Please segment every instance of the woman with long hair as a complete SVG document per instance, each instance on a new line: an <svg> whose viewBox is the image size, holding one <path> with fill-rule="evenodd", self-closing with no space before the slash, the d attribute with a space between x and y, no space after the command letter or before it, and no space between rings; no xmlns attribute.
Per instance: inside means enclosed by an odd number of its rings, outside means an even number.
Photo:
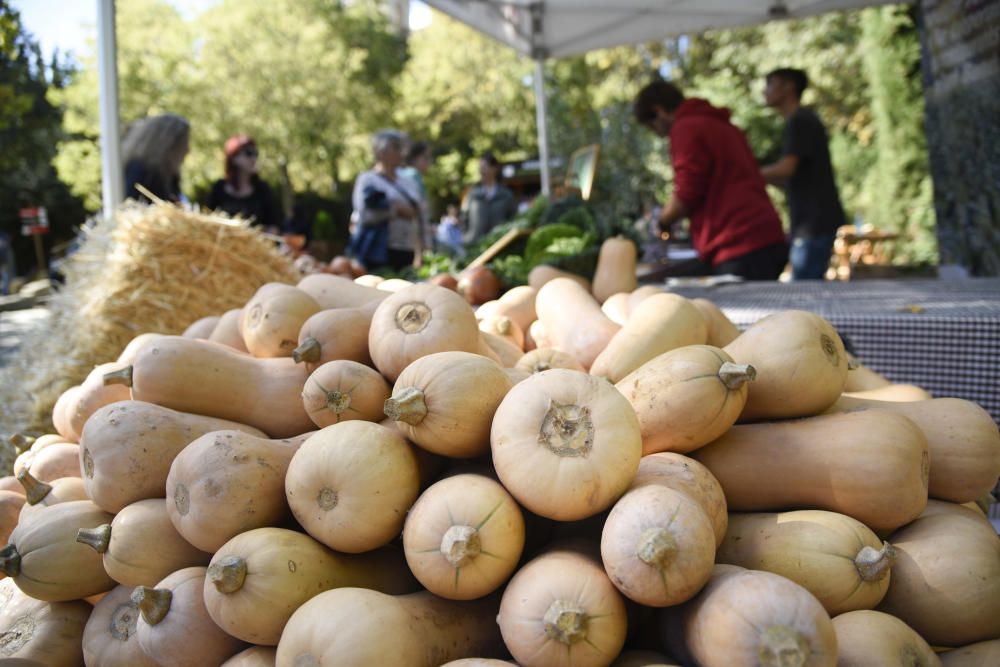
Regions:
<svg viewBox="0 0 1000 667"><path fill-rule="evenodd" d="M270 186L259 177L257 167L258 149L253 139L243 134L238 134L229 138L224 144L225 164L225 177L214 183L206 203L209 209L222 211L232 216L237 216L251 221L251 225L263 227L266 231L277 232L280 226L280 220L274 204L274 199Z"/></svg>
<svg viewBox="0 0 1000 667"><path fill-rule="evenodd" d="M462 203L461 216L465 231L462 240L467 247L477 242L485 236L495 227L514 217L517 211L517 202L512 191L501 183L501 164L492 152L485 152L479 160L480 181L471 189Z"/></svg>
<svg viewBox="0 0 1000 667"><path fill-rule="evenodd" d="M138 120L129 129L124 138L122 148L125 183L125 197L149 203L149 198L137 189L137 185L141 185L153 195L162 200L178 203L184 201L180 186L180 169L189 150L190 126L186 118L173 114L163 114Z"/></svg>

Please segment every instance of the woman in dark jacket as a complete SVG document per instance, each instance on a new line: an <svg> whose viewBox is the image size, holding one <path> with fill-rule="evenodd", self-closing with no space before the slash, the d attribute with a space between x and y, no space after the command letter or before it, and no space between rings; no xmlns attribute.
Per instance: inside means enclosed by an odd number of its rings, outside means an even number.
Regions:
<svg viewBox="0 0 1000 667"><path fill-rule="evenodd" d="M212 210L222 211L232 216L250 220L252 226L260 226L266 231L276 233L280 231L280 220L276 210L271 189L259 176L257 172L258 149L253 139L245 135L240 134L230 137L224 145L225 161L225 177L215 182L207 200L207 207Z"/></svg>
<svg viewBox="0 0 1000 667"><path fill-rule="evenodd" d="M517 212L517 203L512 191L499 182L500 172L500 163L492 153L487 152L480 158L479 167L481 181L470 190L462 204L461 217L465 231L463 235L463 243L467 248L485 236L496 226L512 218Z"/></svg>

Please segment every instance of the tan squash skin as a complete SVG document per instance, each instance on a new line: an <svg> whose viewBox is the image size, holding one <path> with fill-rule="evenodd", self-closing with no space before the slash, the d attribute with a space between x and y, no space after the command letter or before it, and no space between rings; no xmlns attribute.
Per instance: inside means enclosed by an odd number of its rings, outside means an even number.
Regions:
<svg viewBox="0 0 1000 667"><path fill-rule="evenodd" d="M924 639L902 621L890 615L870 610L858 610L841 614L833 619L839 649L838 666L849 667L883 667L889 665L904 665L910 667L941 667L941 661Z"/></svg>
<svg viewBox="0 0 1000 667"><path fill-rule="evenodd" d="M545 553L526 564L516 573L504 592L497 621L508 649L517 662L524 667L583 667L607 665L610 657L619 655L625 640L627 621L624 601L609 579L598 561L589 555L573 549L557 549Z"/></svg>
<svg viewBox="0 0 1000 667"><path fill-rule="evenodd" d="M675 663L668 657L662 654L651 651L625 651L612 663L611 667L681 667Z"/></svg>
<svg viewBox="0 0 1000 667"><path fill-rule="evenodd" d="M811 591L831 616L862 609L872 609L881 601L890 583L890 571L894 557L892 548L861 523L845 515L818 510L803 510L779 513L737 513L730 516L728 532L717 554L717 562L751 569L768 571L783 576Z"/></svg>
<svg viewBox="0 0 1000 667"><path fill-rule="evenodd" d="M30 450L36 453L42 449L55 444L62 444L68 442L64 437L57 434L44 434L35 439L30 445ZM71 443L75 445L79 443Z"/></svg>
<svg viewBox="0 0 1000 667"><path fill-rule="evenodd" d="M221 319L221 316L207 316L197 320L189 325L181 334L184 337L202 339L207 339L215 329Z"/></svg>
<svg viewBox="0 0 1000 667"><path fill-rule="evenodd" d="M104 592L114 587L115 583L105 572L99 554L75 540L80 528L92 528L111 521L112 516L89 501L73 501L51 506L28 522L20 524L11 533L8 544L0 555L3 572L12 578L23 592L39 600L60 601L72 600Z"/></svg>
<svg viewBox="0 0 1000 667"><path fill-rule="evenodd" d="M566 353L550 347L541 347L524 354L515 366L532 374L555 368L560 368L584 372L583 366L572 356Z"/></svg>
<svg viewBox="0 0 1000 667"><path fill-rule="evenodd" d="M24 495L16 493L12 491L0 491L0 542L7 544L11 533L19 523L22 508L26 505L26 500Z"/></svg>
<svg viewBox="0 0 1000 667"><path fill-rule="evenodd" d="M729 344L739 336L740 331L732 321L711 301L701 298L690 299L691 304L697 308L707 323L707 341L709 345L720 348Z"/></svg>
<svg viewBox="0 0 1000 667"><path fill-rule="evenodd" d="M197 438L181 451L173 462L166 480L166 511L173 526L186 541L205 552L214 553L231 538L245 531L266 526L283 524L290 516L284 493L285 474L292 457L310 433L284 440L271 440L232 430L210 432Z"/></svg>
<svg viewBox="0 0 1000 667"><path fill-rule="evenodd" d="M243 308L240 321L240 331L249 352L256 358L292 357L292 351L297 347L299 331L303 323L311 316L321 310L320 305L307 293L295 287L280 283L267 283L259 288Z"/></svg>
<svg viewBox="0 0 1000 667"><path fill-rule="evenodd" d="M745 405L750 383L757 376L754 367L735 364L730 356L721 349L704 345L691 345L666 352L647 362L618 382L616 386L634 408L640 424L644 455L665 451L690 452L720 437L735 423Z"/></svg>
<svg viewBox="0 0 1000 667"><path fill-rule="evenodd" d="M139 351L147 344L164 336L159 333L149 332L138 335L129 342L122 351L116 361L120 368L132 364Z"/></svg>
<svg viewBox="0 0 1000 667"><path fill-rule="evenodd" d="M525 351L529 352L535 349L546 348L552 348L554 344L547 332L544 323L540 320L535 320L529 327L526 333L525 342Z"/></svg>
<svg viewBox="0 0 1000 667"><path fill-rule="evenodd" d="M943 667L982 667L986 665L993 665L1000 664L1000 639L995 639L972 644L938 654Z"/></svg>
<svg viewBox="0 0 1000 667"><path fill-rule="evenodd" d="M212 555L199 550L187 542L176 530L170 520L165 499L157 498L138 501L122 509L109 524L86 530L81 530L77 536L77 541L86 544L103 555L104 569L110 577L120 584L127 586L154 586L172 572L188 567L207 564Z"/></svg>
<svg viewBox="0 0 1000 667"><path fill-rule="evenodd" d="M69 443L59 443L46 447L39 452L34 452L27 469L37 479L48 482L63 477L82 476L79 462L80 454L80 445ZM15 475L20 472L15 465Z"/></svg>
<svg viewBox="0 0 1000 667"><path fill-rule="evenodd" d="M633 488L648 484L659 484L681 492L698 502L712 523L716 548L722 543L728 526L728 517L726 500L720 483L705 466L693 459L677 453L664 452L645 456L640 459L639 469L633 482Z"/></svg>
<svg viewBox="0 0 1000 667"><path fill-rule="evenodd" d="M892 534L889 539L897 553L888 592L878 609L900 618L933 646L959 646L1000 637L1000 542L993 527L974 516L963 516L955 512L945 512L922 517Z"/></svg>
<svg viewBox="0 0 1000 667"><path fill-rule="evenodd" d="M301 403L300 395L308 375L307 370L290 359L257 359L211 342L168 336L142 347L131 368L132 399L153 403L176 410L236 421L260 429L272 437L289 437L312 430L313 426Z"/></svg>
<svg viewBox="0 0 1000 667"><path fill-rule="evenodd" d="M83 633L83 656L87 665L107 667L157 667L157 663L143 653L136 636L137 625L139 614L138 605L131 600L132 586L119 585L102 598L94 607Z"/></svg>
<svg viewBox="0 0 1000 667"><path fill-rule="evenodd" d="M715 558L715 535L709 517L697 502L682 492L657 484L645 484L631 489L613 507L604 525L601 541L601 554L604 567L613 584L628 598L643 605L659 607L679 604L689 599L701 589L711 575Z"/></svg>
<svg viewBox="0 0 1000 667"><path fill-rule="evenodd" d="M485 596L499 588L512 574L520 558L524 544L524 519L517 504L501 485L487 477L475 474L460 474L441 480L424 491L409 513L403 530L403 544L408 565L421 584L433 593L447 599L468 600Z"/></svg>
<svg viewBox="0 0 1000 667"><path fill-rule="evenodd" d="M69 388L62 393L57 400L53 408L52 419L54 427L57 433L68 441L73 442L78 442L80 434L73 431L70 425L70 406L76 404L78 395L81 390L80 384Z"/></svg>
<svg viewBox="0 0 1000 667"><path fill-rule="evenodd" d="M510 368L514 367L524 354L523 349L506 338L483 331L481 335L483 341L497 358L501 366L505 368Z"/></svg>
<svg viewBox="0 0 1000 667"><path fill-rule="evenodd" d="M243 353L249 353L240 329L240 323L242 319L242 313L243 309L232 309L222 315L219 322L213 331L209 336L207 340L221 344Z"/></svg>
<svg viewBox="0 0 1000 667"><path fill-rule="evenodd" d="M738 363L751 365L757 370L757 380L750 388L746 405L739 420L778 419L816 415L827 409L841 394L846 381L848 361L846 351L838 334L826 320L814 314L803 311L790 310L776 313L759 320L723 349Z"/></svg>
<svg viewBox="0 0 1000 667"><path fill-rule="evenodd" d="M516 663L497 659L479 658L464 658L457 660L451 661L440 667L499 667L510 666L517 667Z"/></svg>
<svg viewBox="0 0 1000 667"><path fill-rule="evenodd" d="M107 373L120 369L122 366L116 362L97 365L88 375L85 380L80 386L80 391L76 393L76 400L67 407L69 418L70 427L75 434L82 434L83 428L87 420L95 411L108 404L123 400L129 400L131 397L129 388L121 385L104 385L103 376Z"/></svg>
<svg viewBox="0 0 1000 667"><path fill-rule="evenodd" d="M65 502L80 500L88 500L85 484L80 477L65 477L46 482L36 479L27 471L22 471L19 478L24 486L24 497L26 501L20 510L20 521L27 521L47 507Z"/></svg>
<svg viewBox="0 0 1000 667"><path fill-rule="evenodd" d="M859 392L887 386L893 383L882 375L860 363L855 356L848 353L849 362L854 365L849 370L844 389L845 392Z"/></svg>
<svg viewBox="0 0 1000 667"><path fill-rule="evenodd" d="M296 286L315 300L323 310L338 308L354 308L375 301L382 301L390 295L387 291L365 286L345 278L328 274L312 274L303 278Z"/></svg>
<svg viewBox="0 0 1000 667"><path fill-rule="evenodd" d="M589 294L591 291L591 285L590 281L581 276L546 265L540 265L535 267L529 272L528 281L529 286L536 291L536 301L537 299L537 292L547 283L558 278L565 278L574 281L584 289Z"/></svg>
<svg viewBox="0 0 1000 667"><path fill-rule="evenodd" d="M312 666L362 667L378 665L405 665L409 667L435 667L454 659L471 655L499 655L504 652L496 623L497 599L493 597L473 602L462 602L440 599L425 591L402 596L392 596L361 588L339 588L321 593L299 608L291 617L278 645L276 666L281 667Z"/></svg>
<svg viewBox="0 0 1000 667"><path fill-rule="evenodd" d="M511 388L510 380L499 365L481 356L464 352L442 352L421 357L405 368L396 381L391 396L384 404L385 415L399 423L399 428L410 441L433 453L455 458L467 458L483 455L489 450L491 421L499 405Z"/></svg>
<svg viewBox="0 0 1000 667"><path fill-rule="evenodd" d="M25 492L20 482L18 482L16 477L12 475L8 475L0 478L0 491L9 491L17 493L23 496Z"/></svg>
<svg viewBox="0 0 1000 667"><path fill-rule="evenodd" d="M132 600L137 602L140 612L137 628L137 638L144 653L162 667L202 667L220 664L244 648L245 644L221 630L210 618L203 600L203 589L206 572L206 567L190 567L175 572L159 582L155 588L137 587L132 594Z"/></svg>
<svg viewBox="0 0 1000 667"><path fill-rule="evenodd" d="M886 386L855 392L845 392L846 396L863 399L868 399L884 401L905 402L929 400L933 398L931 394L925 390L917 386L909 384L891 384Z"/></svg>
<svg viewBox="0 0 1000 667"><path fill-rule="evenodd" d="M184 447L206 433L226 429L235 429L263 437L264 433L251 427L225 420L188 414L140 401L124 401L103 407L94 414L85 427L80 448L80 466L88 495L97 505L113 513L138 500L162 497L171 463ZM146 443L146 447L135 447L136 442Z"/></svg>
<svg viewBox="0 0 1000 667"><path fill-rule="evenodd" d="M389 542L400 533L406 513L418 497L420 481L417 459L410 444L397 432L377 424L354 420L326 427L306 440L289 464L285 482L286 497L294 516L310 535L335 550L350 553L369 551Z"/></svg>
<svg viewBox="0 0 1000 667"><path fill-rule="evenodd" d="M400 550L387 548L360 555L338 554L303 533L279 528L260 528L240 534L222 546L212 559L204 585L204 595L207 611L216 624L231 635L258 645L277 645L285 625L294 611L317 594L330 589L348 586L369 588L390 594L410 593L420 588L407 569Z"/></svg>
<svg viewBox="0 0 1000 667"><path fill-rule="evenodd" d="M393 294L379 305L374 315L369 333L369 349L375 366L389 381L394 382L405 367L420 357L439 352L456 350L477 353L482 343L473 310L459 294L445 288L426 283L409 287Z"/></svg>
<svg viewBox="0 0 1000 667"><path fill-rule="evenodd" d="M390 278L379 282L376 286L376 289L387 292L397 292L413 285L413 282L404 279L394 278Z"/></svg>
<svg viewBox="0 0 1000 667"><path fill-rule="evenodd" d="M308 318L299 330L298 344L292 355L296 363L304 363L310 372L328 362L338 360L347 360L370 366L372 365L368 339L371 323L379 301L375 301L359 307L323 310Z"/></svg>
<svg viewBox="0 0 1000 667"><path fill-rule="evenodd" d="M664 292L663 288L653 285L644 285L632 291L629 296L629 305L628 310L629 316L633 313L640 303L647 298Z"/></svg>
<svg viewBox="0 0 1000 667"><path fill-rule="evenodd" d="M629 315L629 302L630 292L619 292L607 298L601 305L602 312L613 322L619 325L624 326L628 319Z"/></svg>
<svg viewBox="0 0 1000 667"><path fill-rule="evenodd" d="M791 508L819 508L846 514L858 520L876 532L893 530L917 517L926 505L929 461L926 439L913 422L899 415L878 410L828 415L793 421L735 426L719 439L693 453L693 457L705 465L721 483L731 511L761 511Z"/></svg>
<svg viewBox="0 0 1000 667"><path fill-rule="evenodd" d="M382 282L386 279L377 275L369 274L365 274L356 278L355 278L353 282L360 285L374 289Z"/></svg>
<svg viewBox="0 0 1000 667"><path fill-rule="evenodd" d="M524 339L524 332L520 326L510 318L506 316L495 316L484 318L478 318L479 326L480 330L494 335L503 339L520 349L523 349Z"/></svg>
<svg viewBox="0 0 1000 667"><path fill-rule="evenodd" d="M508 317L524 332L537 317L535 309L535 298L537 294L537 289L530 286L518 286L509 290L500 296L492 310L491 315Z"/></svg>
<svg viewBox="0 0 1000 667"><path fill-rule="evenodd" d="M733 566L717 565L709 583L696 597L681 606L665 609L660 616L663 633L673 654L684 664L695 663L704 667L732 667L736 665L758 665L762 667L783 667L788 664L803 667L834 667L837 663L838 646L832 622L820 603L802 587L783 577L767 572L747 570Z"/></svg>
<svg viewBox="0 0 1000 667"><path fill-rule="evenodd" d="M556 279L545 284L536 297L536 308L539 319L544 325L547 338L551 341L551 345L574 356L588 370L612 339L622 328L607 318L601 310L600 306L587 290L574 281L566 279ZM542 344L536 336L536 343Z"/></svg>
<svg viewBox="0 0 1000 667"><path fill-rule="evenodd" d="M91 613L90 605L80 600L65 602L44 602L30 597L17 588L12 580L0 581L0 657L0 663L6 667L37 665L41 667L78 667L83 664L82 640L85 626Z"/></svg>
<svg viewBox="0 0 1000 667"><path fill-rule="evenodd" d="M634 291L637 285L636 274L636 266L637 250L635 244L630 240L620 236L606 239L601 245L593 281L592 292L594 296L599 302L604 303L608 298L617 293Z"/></svg>
<svg viewBox="0 0 1000 667"><path fill-rule="evenodd" d="M608 508L628 488L638 467L641 445L638 423L626 400L607 381L575 371L554 369L536 374L513 387L501 403L494 416L490 440L494 465L502 484L524 507L537 514L561 521L584 519Z"/></svg>
<svg viewBox="0 0 1000 667"><path fill-rule="evenodd" d="M973 402L952 398L943 398L909 402L878 401L845 395L831 407L830 411L858 411L868 409L884 410L905 416L913 421L926 436L932 463L929 480L929 496L958 503L976 500L992 489L1000 476L1000 432L990 414Z"/></svg>
<svg viewBox="0 0 1000 667"><path fill-rule="evenodd" d="M276 647L254 646L239 653L230 658L219 667L275 667L276 657Z"/></svg>
<svg viewBox="0 0 1000 667"><path fill-rule="evenodd" d="M591 374L606 377L614 384L661 354L684 346L705 344L707 337L707 327L701 313L682 296L664 293L652 296L645 300L631 313L627 322L614 336L595 360L590 369Z"/></svg>
<svg viewBox="0 0 1000 667"><path fill-rule="evenodd" d="M515 367L513 368L505 368L503 369L513 385L514 385L526 379L531 376L531 373L520 368Z"/></svg>
<svg viewBox="0 0 1000 667"><path fill-rule="evenodd" d="M391 391L390 386L378 372L368 366L353 361L341 360L323 364L311 373L302 391L303 406L313 423L320 428L355 419L378 422L383 416L383 406Z"/></svg>

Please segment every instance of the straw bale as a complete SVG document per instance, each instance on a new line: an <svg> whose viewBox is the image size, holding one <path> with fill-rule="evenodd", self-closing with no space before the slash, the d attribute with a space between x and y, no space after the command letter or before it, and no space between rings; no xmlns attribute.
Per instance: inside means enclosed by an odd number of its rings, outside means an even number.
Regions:
<svg viewBox="0 0 1000 667"><path fill-rule="evenodd" d="M81 382L94 365L114 360L133 337L146 332L177 334L200 318L243 306L260 286L268 282L295 283L300 276L291 259L279 253L272 241L240 220L188 211L163 203L148 206L128 203L111 219L101 219L81 231L81 247L65 264L66 284L51 297L49 319L30 334L9 364L0 370L0 436L18 431L51 432L51 408L62 391Z"/></svg>

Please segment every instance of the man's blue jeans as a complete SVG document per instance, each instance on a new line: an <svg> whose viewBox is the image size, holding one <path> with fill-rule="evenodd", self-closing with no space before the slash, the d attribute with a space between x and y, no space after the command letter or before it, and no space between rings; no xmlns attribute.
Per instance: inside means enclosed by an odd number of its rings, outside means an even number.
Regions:
<svg viewBox="0 0 1000 667"><path fill-rule="evenodd" d="M820 237L808 238L795 238L792 244L790 252L790 260L792 267L792 280L819 280L824 279L826 271L829 265L833 247L835 235L829 235Z"/></svg>

